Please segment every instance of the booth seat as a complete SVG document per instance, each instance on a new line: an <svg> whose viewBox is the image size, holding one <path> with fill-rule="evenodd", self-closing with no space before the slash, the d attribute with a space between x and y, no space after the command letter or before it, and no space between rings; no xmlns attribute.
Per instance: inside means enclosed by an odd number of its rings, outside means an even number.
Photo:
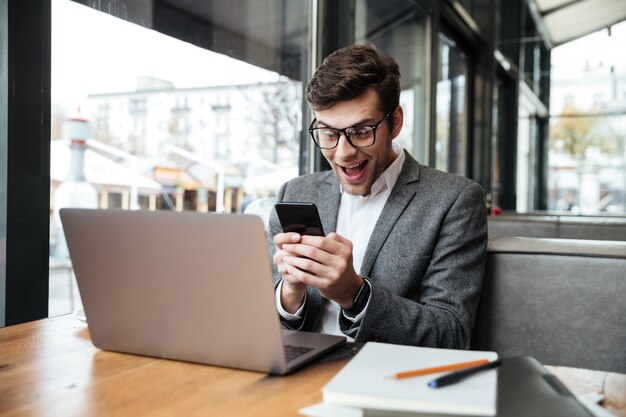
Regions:
<svg viewBox="0 0 626 417"><path fill-rule="evenodd" d="M549 238L608 240L626 241L626 217L580 216L549 214L526 214L506 213L499 216L489 216L488 221L488 232L490 236L513 236Z"/></svg>
<svg viewBox="0 0 626 417"><path fill-rule="evenodd" d="M472 349L497 351L502 357L515 356L533 356L544 364L567 366L626 373L626 242L515 237L493 237L489 239L485 280L472 340Z"/></svg>

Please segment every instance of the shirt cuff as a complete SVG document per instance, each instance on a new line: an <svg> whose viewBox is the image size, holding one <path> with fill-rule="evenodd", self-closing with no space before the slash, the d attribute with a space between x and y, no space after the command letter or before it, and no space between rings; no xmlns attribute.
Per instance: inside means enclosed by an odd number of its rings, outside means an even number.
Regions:
<svg viewBox="0 0 626 417"><path fill-rule="evenodd" d="M283 281L282 279L276 287L275 296L277 310L280 316L285 319L289 321L296 321L302 319L302 315L307 298L307 294L306 291L303 302L299 309L293 314L286 311L283 308L280 300L280 296L282 288Z"/></svg>

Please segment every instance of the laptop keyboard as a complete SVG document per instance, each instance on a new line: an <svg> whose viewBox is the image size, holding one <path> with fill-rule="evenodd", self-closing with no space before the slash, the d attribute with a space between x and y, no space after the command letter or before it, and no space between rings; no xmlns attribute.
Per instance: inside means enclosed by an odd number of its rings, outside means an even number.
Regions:
<svg viewBox="0 0 626 417"><path fill-rule="evenodd" d="M313 350L314 347L305 346L291 345L285 345L284 348L287 363L302 355Z"/></svg>

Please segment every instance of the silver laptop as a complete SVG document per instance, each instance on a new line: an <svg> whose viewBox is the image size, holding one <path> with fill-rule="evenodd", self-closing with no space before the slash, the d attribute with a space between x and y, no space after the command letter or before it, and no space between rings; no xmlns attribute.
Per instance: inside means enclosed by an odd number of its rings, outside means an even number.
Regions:
<svg viewBox="0 0 626 417"><path fill-rule="evenodd" d="M346 338L322 334L281 330L276 308L272 274L263 224L259 217L251 215L79 209L61 209L60 215L93 343L100 349L279 374L288 373L343 343Z"/></svg>

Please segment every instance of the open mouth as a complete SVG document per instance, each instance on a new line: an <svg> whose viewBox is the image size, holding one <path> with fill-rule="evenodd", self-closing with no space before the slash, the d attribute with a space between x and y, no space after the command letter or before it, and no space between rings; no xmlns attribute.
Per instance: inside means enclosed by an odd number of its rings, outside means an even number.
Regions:
<svg viewBox="0 0 626 417"><path fill-rule="evenodd" d="M367 161L363 161L353 165L347 166L340 166L347 179L355 180L360 178L366 167Z"/></svg>

